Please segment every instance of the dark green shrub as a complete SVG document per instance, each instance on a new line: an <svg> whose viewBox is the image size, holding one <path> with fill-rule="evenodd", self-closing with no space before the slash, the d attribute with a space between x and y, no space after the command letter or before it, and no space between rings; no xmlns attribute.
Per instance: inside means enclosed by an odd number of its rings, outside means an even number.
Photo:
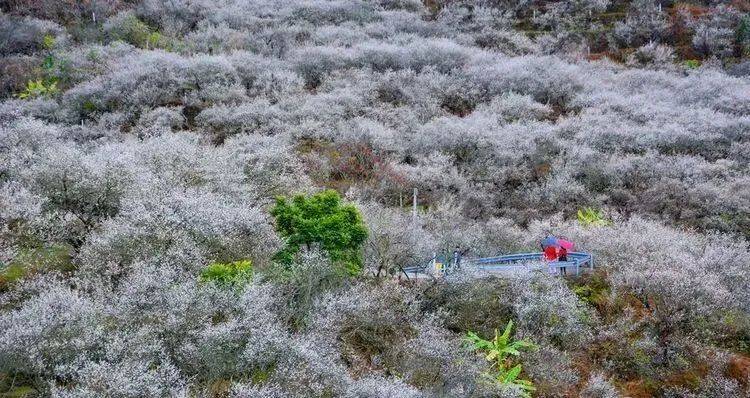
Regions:
<svg viewBox="0 0 750 398"><path fill-rule="evenodd" d="M750 15L744 15L740 20L735 32L737 49L737 55L740 57L745 57L750 56Z"/></svg>
<svg viewBox="0 0 750 398"><path fill-rule="evenodd" d="M346 361L354 366L361 365L365 367L371 367L375 363L374 359L378 358L380 363L386 367L395 366L398 361L397 356L398 349L406 340L414 336L416 332L409 324L408 319L369 315L365 316L351 316L345 320L339 337L341 341L343 354Z"/></svg>
<svg viewBox="0 0 750 398"><path fill-rule="evenodd" d="M297 195L290 201L283 197L277 198L276 204L271 213L276 219L276 227L281 236L286 239L286 246L275 255L275 259L283 264L292 264L301 247L309 249L316 245L327 254L333 263L341 267L347 274L354 275L360 273L362 268L362 253L361 248L367 237L367 229L360 213L352 204L343 204L338 193L330 189L311 196Z"/></svg>
<svg viewBox="0 0 750 398"><path fill-rule="evenodd" d="M426 293L424 302L426 306L425 310L430 311L439 309L450 314L446 319L446 326L451 330L462 334L472 330L481 335L492 335L495 329L503 328L509 319L513 318L513 302L507 280L491 278L462 284L445 284L431 290Z"/></svg>
<svg viewBox="0 0 750 398"><path fill-rule="evenodd" d="M162 48L166 46L165 38L157 31L141 20L134 14L130 12L125 12L110 19L104 26L110 39L123 41L141 48Z"/></svg>

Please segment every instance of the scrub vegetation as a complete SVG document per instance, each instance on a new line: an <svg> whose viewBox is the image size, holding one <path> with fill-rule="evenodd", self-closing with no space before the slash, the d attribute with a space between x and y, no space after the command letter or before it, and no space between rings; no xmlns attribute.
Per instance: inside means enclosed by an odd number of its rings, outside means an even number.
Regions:
<svg viewBox="0 0 750 398"><path fill-rule="evenodd" d="M750 382L750 4L746 1L561 0L536 2L480 0L87 0L9 0L0 2L0 397L548 397L746 397ZM418 283L406 280L401 269L460 248L466 257L539 250L539 241L551 232L594 254L597 269L578 277L535 273L495 276L465 272Z"/></svg>

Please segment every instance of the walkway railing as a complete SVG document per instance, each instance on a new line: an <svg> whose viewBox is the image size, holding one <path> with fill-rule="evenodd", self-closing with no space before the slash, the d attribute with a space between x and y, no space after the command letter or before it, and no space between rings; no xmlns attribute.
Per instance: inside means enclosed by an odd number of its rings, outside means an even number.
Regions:
<svg viewBox="0 0 750 398"><path fill-rule="evenodd" d="M582 269L594 269L594 259L592 254L584 252L569 252L567 261L549 261L545 260L542 253L522 253L480 258L463 258L458 265L451 262L447 264L440 263L434 258L428 263L423 265L404 268L404 273L409 277L430 276L441 276L458 268L471 267L482 271L494 273L518 272L547 269L551 274L570 274L579 275Z"/></svg>
<svg viewBox="0 0 750 398"><path fill-rule="evenodd" d="M577 276L582 268L593 269L594 265L593 254L582 252L568 252L568 261L549 261L545 260L542 253L522 253L483 258L471 259L463 260L464 264L477 267L478 269L490 272L498 272L522 269L527 269L531 266L540 264L547 267L551 273L563 273L567 274L569 270Z"/></svg>

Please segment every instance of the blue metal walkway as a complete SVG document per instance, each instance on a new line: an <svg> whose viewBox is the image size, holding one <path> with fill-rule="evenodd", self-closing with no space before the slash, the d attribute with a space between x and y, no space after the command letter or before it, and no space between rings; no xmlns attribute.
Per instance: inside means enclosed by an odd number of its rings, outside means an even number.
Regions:
<svg viewBox="0 0 750 398"><path fill-rule="evenodd" d="M536 270L546 270L552 274L578 275L582 269L593 269L594 265L593 255L585 252L568 252L568 261L546 261L543 257L543 253L521 253L482 258L462 259L460 263L460 268L472 268L491 273L515 273ZM452 272L456 269L455 264L444 264L433 258L429 263L421 266L405 267L404 271L409 278L416 278L433 276L440 276Z"/></svg>

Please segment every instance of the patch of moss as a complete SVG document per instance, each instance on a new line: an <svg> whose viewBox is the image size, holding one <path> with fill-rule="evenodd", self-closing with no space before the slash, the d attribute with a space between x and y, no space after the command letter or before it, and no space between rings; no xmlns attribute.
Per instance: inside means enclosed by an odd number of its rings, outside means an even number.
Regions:
<svg viewBox="0 0 750 398"><path fill-rule="evenodd" d="M38 391L29 386L18 386L20 387L15 387L3 393L0 393L0 398L29 398L37 396Z"/></svg>
<svg viewBox="0 0 750 398"><path fill-rule="evenodd" d="M586 274L576 279L571 280L571 289L577 296L580 300L596 308L600 313L604 311L607 305L611 287L607 280L606 275L600 272L596 272L591 274Z"/></svg>
<svg viewBox="0 0 750 398"><path fill-rule="evenodd" d="M72 248L66 245L51 245L49 246L32 247L21 250L17 256L9 263L4 268L0 268L0 291L6 290L10 286L26 276L36 273L54 271L68 272L74 270L74 265L71 258Z"/></svg>
<svg viewBox="0 0 750 398"><path fill-rule="evenodd" d="M440 384L442 380L441 371L441 363L434 363L433 366L421 366L413 371L408 379L408 383L422 389L431 387Z"/></svg>
<svg viewBox="0 0 750 398"><path fill-rule="evenodd" d="M250 379L253 384L262 384L266 382L271 376L275 370L275 366L271 366L267 368L259 368L253 369L250 375Z"/></svg>

